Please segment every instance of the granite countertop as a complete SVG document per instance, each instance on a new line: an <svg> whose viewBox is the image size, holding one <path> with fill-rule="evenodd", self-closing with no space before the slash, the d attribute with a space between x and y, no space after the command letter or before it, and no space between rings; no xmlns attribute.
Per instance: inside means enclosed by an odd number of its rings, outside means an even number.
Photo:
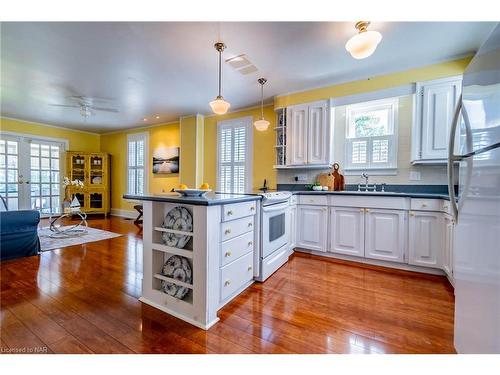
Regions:
<svg viewBox="0 0 500 375"><path fill-rule="evenodd" d="M294 195L303 195L307 194L322 195L338 195L361 196L372 196L395 197L408 197L413 198L436 199L442 199L449 200L449 195L445 194L422 193L400 192L381 192L379 191L375 192L353 191L324 191L302 190L298 191L296 190L291 193Z"/></svg>
<svg viewBox="0 0 500 375"><path fill-rule="evenodd" d="M244 194L231 194L211 192L202 197L185 197L180 194L176 193L153 194L137 195L125 194L122 198L127 199L141 201L149 201L166 202L188 204L206 206L219 205L231 203L262 200L262 197L258 195Z"/></svg>

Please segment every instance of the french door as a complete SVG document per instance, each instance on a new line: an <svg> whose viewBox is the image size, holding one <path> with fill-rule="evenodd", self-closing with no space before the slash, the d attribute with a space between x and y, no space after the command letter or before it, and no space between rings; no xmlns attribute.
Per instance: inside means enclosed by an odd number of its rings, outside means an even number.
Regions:
<svg viewBox="0 0 500 375"><path fill-rule="evenodd" d="M5 198L9 210L26 209L38 209L43 217L52 214L57 214L61 212L61 198L62 190L61 185L62 153L65 149L65 142L1 134L0 139L0 195Z"/></svg>

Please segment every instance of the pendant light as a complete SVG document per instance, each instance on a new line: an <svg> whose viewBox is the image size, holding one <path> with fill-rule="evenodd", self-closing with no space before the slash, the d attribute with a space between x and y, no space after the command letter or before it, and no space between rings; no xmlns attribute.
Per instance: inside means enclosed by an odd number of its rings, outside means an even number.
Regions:
<svg viewBox="0 0 500 375"><path fill-rule="evenodd" d="M222 115L226 113L230 107L230 103L224 100L221 94L221 80L222 70L221 65L222 53L226 46L223 42L217 42L214 46L216 50L217 50L219 54L218 71L218 96L212 101L209 104L212 110L215 114Z"/></svg>
<svg viewBox="0 0 500 375"><path fill-rule="evenodd" d="M263 110L263 89L264 85L267 81L267 79L265 78L260 78L259 77L258 82L261 86L261 118L253 123L257 131L265 131L269 128L270 122L264 119Z"/></svg>
<svg viewBox="0 0 500 375"><path fill-rule="evenodd" d="M382 39L382 35L376 31L367 31L367 27L371 24L367 21L360 21L355 24L355 28L360 32L354 36L349 39L345 46L346 50L350 52L351 56L356 59L363 59L373 54Z"/></svg>

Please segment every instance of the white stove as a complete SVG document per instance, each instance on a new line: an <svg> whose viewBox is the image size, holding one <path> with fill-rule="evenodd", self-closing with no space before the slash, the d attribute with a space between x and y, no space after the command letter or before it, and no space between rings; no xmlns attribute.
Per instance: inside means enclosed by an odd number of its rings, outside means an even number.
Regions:
<svg viewBox="0 0 500 375"><path fill-rule="evenodd" d="M259 275L256 280L263 281L266 279L279 268L286 263L291 252L289 241L290 235L290 212L289 201L292 193L285 191L268 191L259 193L262 197L260 215L260 240L259 263Z"/></svg>

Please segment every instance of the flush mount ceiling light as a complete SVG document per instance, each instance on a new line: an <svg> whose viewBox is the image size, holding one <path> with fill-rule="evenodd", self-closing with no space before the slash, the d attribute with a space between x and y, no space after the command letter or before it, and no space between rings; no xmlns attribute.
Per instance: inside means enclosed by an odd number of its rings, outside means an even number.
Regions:
<svg viewBox="0 0 500 375"><path fill-rule="evenodd" d="M217 42L214 46L216 50L217 50L219 54L218 69L218 96L212 101L209 104L212 110L216 114L221 115L226 113L230 107L230 103L224 100L221 94L221 80L222 70L221 66L222 52L226 48L225 44L221 42Z"/></svg>
<svg viewBox="0 0 500 375"><path fill-rule="evenodd" d="M367 21L361 21L356 23L355 28L360 32L349 39L345 46L346 50L350 53L353 58L358 59L363 59L373 54L382 39L382 35L376 31L367 31L367 27L371 24Z"/></svg>
<svg viewBox="0 0 500 375"><path fill-rule="evenodd" d="M268 80L264 78L260 78L259 77L258 82L261 86L261 118L253 123L257 131L264 131L268 129L270 122L264 119L263 110L263 89L264 85L267 81Z"/></svg>

